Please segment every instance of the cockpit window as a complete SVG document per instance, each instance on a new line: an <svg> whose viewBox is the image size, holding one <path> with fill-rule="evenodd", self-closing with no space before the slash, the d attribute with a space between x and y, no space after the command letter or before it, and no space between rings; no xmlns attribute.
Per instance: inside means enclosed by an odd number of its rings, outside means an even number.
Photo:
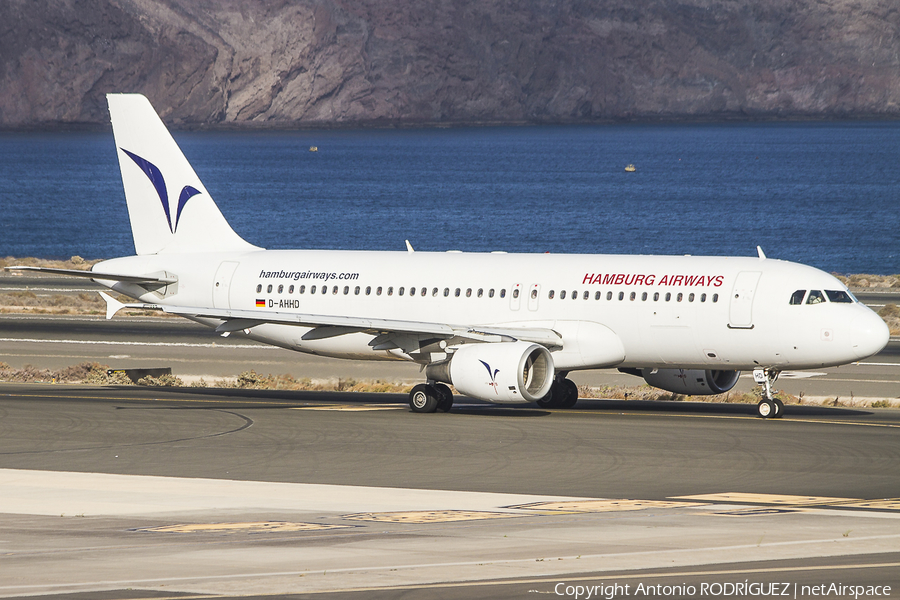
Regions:
<svg viewBox="0 0 900 600"><path fill-rule="evenodd" d="M825 302L825 298L822 292L818 290L811 290L805 304L816 304Z"/></svg>
<svg viewBox="0 0 900 600"><path fill-rule="evenodd" d="M825 290L825 294L826 294L830 302L843 303L853 303L853 300L849 293L842 290Z"/></svg>
<svg viewBox="0 0 900 600"><path fill-rule="evenodd" d="M796 290L791 296L790 301L790 305L802 305L804 297L806 293L806 290Z"/></svg>

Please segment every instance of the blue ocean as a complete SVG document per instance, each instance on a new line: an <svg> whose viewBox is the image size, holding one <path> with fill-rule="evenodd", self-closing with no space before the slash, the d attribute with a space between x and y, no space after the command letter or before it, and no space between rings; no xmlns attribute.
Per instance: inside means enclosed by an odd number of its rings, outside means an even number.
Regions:
<svg viewBox="0 0 900 600"><path fill-rule="evenodd" d="M407 238L418 251L480 251L724 255L755 256L759 244L768 256L809 264L831 272L900 274L900 122L829 123L621 125L281 132L184 132L174 136L234 229L250 242L268 248L302 248L404 250ZM134 253L111 133L0 133L0 256L109 258Z"/></svg>

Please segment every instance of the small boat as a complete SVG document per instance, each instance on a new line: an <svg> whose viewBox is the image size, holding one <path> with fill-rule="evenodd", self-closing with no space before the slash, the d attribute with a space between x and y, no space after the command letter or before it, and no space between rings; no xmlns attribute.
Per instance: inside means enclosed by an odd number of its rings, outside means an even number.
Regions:
<svg viewBox="0 0 900 600"><path fill-rule="evenodd" d="M312 152L316 152L318 151L318 147L316 146L310 146L309 151Z"/></svg>
<svg viewBox="0 0 900 600"><path fill-rule="evenodd" d="M628 172L635 172L636 170L635 166L633 164L629 164L625 167L625 171Z"/></svg>

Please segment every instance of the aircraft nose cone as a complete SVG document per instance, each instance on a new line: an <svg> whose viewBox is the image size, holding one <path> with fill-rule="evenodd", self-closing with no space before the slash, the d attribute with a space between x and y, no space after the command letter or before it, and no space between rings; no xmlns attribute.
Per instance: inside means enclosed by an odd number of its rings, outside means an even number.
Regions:
<svg viewBox="0 0 900 600"><path fill-rule="evenodd" d="M851 323L851 343L854 354L860 359L869 357L878 353L886 346L890 338L890 332L888 327L879 315L871 311L867 311L867 314L858 315Z"/></svg>

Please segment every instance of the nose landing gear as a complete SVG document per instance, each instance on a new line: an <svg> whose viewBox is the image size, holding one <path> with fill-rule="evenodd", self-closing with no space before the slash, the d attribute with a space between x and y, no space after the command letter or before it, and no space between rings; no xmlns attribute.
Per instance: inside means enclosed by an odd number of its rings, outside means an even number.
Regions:
<svg viewBox="0 0 900 600"><path fill-rule="evenodd" d="M782 401L774 397L772 387L781 372L776 369L761 369L753 370L753 374L755 382L764 387L764 396L757 406L757 413L760 418L782 418L784 411L784 405Z"/></svg>

